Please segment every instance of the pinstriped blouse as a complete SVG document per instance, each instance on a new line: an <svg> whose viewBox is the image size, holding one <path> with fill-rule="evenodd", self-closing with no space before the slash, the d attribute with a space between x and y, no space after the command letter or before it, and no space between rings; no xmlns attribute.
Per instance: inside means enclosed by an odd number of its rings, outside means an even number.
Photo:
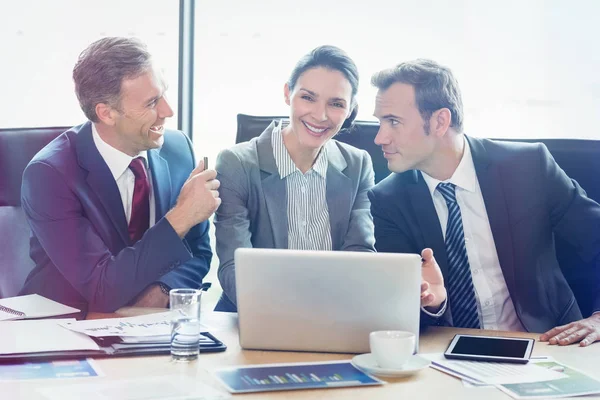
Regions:
<svg viewBox="0 0 600 400"><path fill-rule="evenodd" d="M284 145L281 130L290 123L282 119L274 129L272 135L272 141L273 153L280 177L286 180L287 199L288 235L288 248L304 250L332 250L332 242L328 206L326 200L326 177L328 162L325 146L321 149L312 167L304 174L297 168Z"/></svg>

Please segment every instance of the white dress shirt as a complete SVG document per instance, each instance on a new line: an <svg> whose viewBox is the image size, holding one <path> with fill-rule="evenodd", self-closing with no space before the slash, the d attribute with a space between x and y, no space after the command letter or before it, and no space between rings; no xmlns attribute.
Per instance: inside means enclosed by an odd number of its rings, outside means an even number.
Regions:
<svg viewBox="0 0 600 400"><path fill-rule="evenodd" d="M128 225L131 217L132 204L135 181L135 177L129 166L133 158L140 157L144 158L145 171L149 182L150 216L149 227L155 225L155 201L151 174L149 172L149 166L147 152L145 151L141 153L136 157L132 157L116 149L105 142L98 134L95 124L92 122L92 132L94 142L100 154L109 168L117 184L120 194L127 222Z"/></svg>
<svg viewBox="0 0 600 400"><path fill-rule="evenodd" d="M465 242L477 303L480 322L483 329L514 331L525 331L517 315L504 278L500 264L484 201L474 165L470 147L464 138L464 154L454 174L444 183L453 183L456 187L456 198L461 212L465 238ZM446 233L448 214L447 204L442 195L436 188L441 181L421 172L429 188L440 223L444 237Z"/></svg>
<svg viewBox="0 0 600 400"><path fill-rule="evenodd" d="M288 233L288 248L304 250L332 250L332 242L328 206L326 200L326 177L328 162L326 148L322 147L312 167L304 174L296 167L283 142L282 130L289 122L280 120L272 133L272 141L273 153L280 177L286 180L287 198Z"/></svg>

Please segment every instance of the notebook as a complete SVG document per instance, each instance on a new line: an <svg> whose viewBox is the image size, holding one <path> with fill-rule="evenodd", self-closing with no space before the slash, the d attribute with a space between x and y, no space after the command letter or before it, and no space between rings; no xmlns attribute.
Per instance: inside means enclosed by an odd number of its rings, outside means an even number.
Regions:
<svg viewBox="0 0 600 400"><path fill-rule="evenodd" d="M378 330L400 330L413 332L418 339L420 311L421 258L418 254L406 254L330 251L316 251L239 248L235 253L237 300L241 348L252 349L362 353L369 352L369 333ZM419 350L417 338L415 350Z"/></svg>
<svg viewBox="0 0 600 400"><path fill-rule="evenodd" d="M33 319L80 313L80 310L51 300L37 294L27 295L0 299L0 321L24 319Z"/></svg>

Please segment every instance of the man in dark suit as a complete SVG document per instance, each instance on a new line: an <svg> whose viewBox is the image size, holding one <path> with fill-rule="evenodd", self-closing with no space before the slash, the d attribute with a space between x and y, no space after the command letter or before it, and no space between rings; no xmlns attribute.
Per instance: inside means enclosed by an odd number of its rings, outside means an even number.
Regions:
<svg viewBox="0 0 600 400"><path fill-rule="evenodd" d="M182 132L165 130L164 122L173 112L165 96L166 87L144 44L134 39L108 37L95 42L82 52L73 72L77 97L88 121L65 132L40 151L29 164L24 172L22 188L22 204L32 230L30 254L36 265L24 284L21 294L35 293L90 311L111 312L125 305L167 307L170 288L198 288L209 269L212 254L209 242L207 220L220 204L215 170L205 170L201 162L196 168L191 142Z"/></svg>
<svg viewBox="0 0 600 400"><path fill-rule="evenodd" d="M423 252L422 321L426 324L449 324L460 327L545 332L540 339L561 345L579 342L583 347L598 340L600 333L600 286L594 301L594 314L584 320L573 294L559 267L554 251L554 235L560 236L576 247L582 258L596 266L592 279L597 281L600 268L600 205L585 196L585 192L562 171L542 144L518 144L474 138L463 134L462 100L457 83L449 69L429 60L415 60L373 75L372 83L379 89L376 100L375 115L380 121L380 129L375 140L382 148L392 174L369 192L375 227L376 249L383 252Z"/></svg>

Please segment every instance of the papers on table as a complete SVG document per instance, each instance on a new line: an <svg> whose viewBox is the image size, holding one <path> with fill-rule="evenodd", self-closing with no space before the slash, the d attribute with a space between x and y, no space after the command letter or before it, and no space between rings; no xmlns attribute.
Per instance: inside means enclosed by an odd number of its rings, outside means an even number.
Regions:
<svg viewBox="0 0 600 400"><path fill-rule="evenodd" d="M161 313L132 317L77 321L60 324L70 330L86 334L90 336L97 337L117 336L124 337L132 336L135 337L147 337L151 336L160 337L170 337L171 322L179 311L171 311ZM200 328L204 331L208 330L204 325Z"/></svg>
<svg viewBox="0 0 600 400"><path fill-rule="evenodd" d="M526 365L499 363L493 366L485 365L491 363L455 360L448 360L441 354L421 354L422 357L431 359L433 368L461 378L466 387L482 387L493 385L515 399L536 399L557 398L579 396L594 394L600 394L600 380L595 379L575 369L558 362L549 357L533 358ZM519 371L523 376L515 376L515 371ZM465 365L465 363L473 363L473 365Z"/></svg>
<svg viewBox="0 0 600 400"><path fill-rule="evenodd" d="M36 294L0 299L0 321L22 319L41 318L71 314L81 312L78 309L64 305Z"/></svg>
<svg viewBox="0 0 600 400"><path fill-rule="evenodd" d="M332 362L271 364L240 366L215 370L214 374L231 393L241 393L286 390L321 388L380 385L384 382L365 373L353 366L350 361L330 361Z"/></svg>
<svg viewBox="0 0 600 400"><path fill-rule="evenodd" d="M0 381L23 380L46 379L74 378L103 376L103 374L91 358L86 360L61 361L9 364L0 364Z"/></svg>
<svg viewBox="0 0 600 400"><path fill-rule="evenodd" d="M446 359L442 353L430 353L428 354L419 354L423 357L432 361L432 368L460 377L473 383L501 384L533 382L548 381L565 377L562 373L535 365L535 363L521 364L515 364L492 362L454 360Z"/></svg>
<svg viewBox="0 0 600 400"><path fill-rule="evenodd" d="M561 372L564 376L562 379L549 381L499 385L498 388L516 399L541 399L578 396L596 394L600 394L600 381L593 378L575 369L555 361L550 358L545 359L532 359L529 363L535 363L536 366L543 368Z"/></svg>
<svg viewBox="0 0 600 400"><path fill-rule="evenodd" d="M49 320L36 320L8 321L0 322L0 331L2 334L2 340L0 340L0 355L31 353L58 351L85 350L99 350L99 346L89 337L83 334L67 330L57 323L65 323L75 321L74 319L65 319L61 320L53 319Z"/></svg>
<svg viewBox="0 0 600 400"><path fill-rule="evenodd" d="M82 399L93 400L112 400L116 398L123 400L186 400L190 399L199 400L222 400L232 397L228 393L213 388L194 378L178 375L129 379L91 383L49 387L36 390L50 400L78 400Z"/></svg>

